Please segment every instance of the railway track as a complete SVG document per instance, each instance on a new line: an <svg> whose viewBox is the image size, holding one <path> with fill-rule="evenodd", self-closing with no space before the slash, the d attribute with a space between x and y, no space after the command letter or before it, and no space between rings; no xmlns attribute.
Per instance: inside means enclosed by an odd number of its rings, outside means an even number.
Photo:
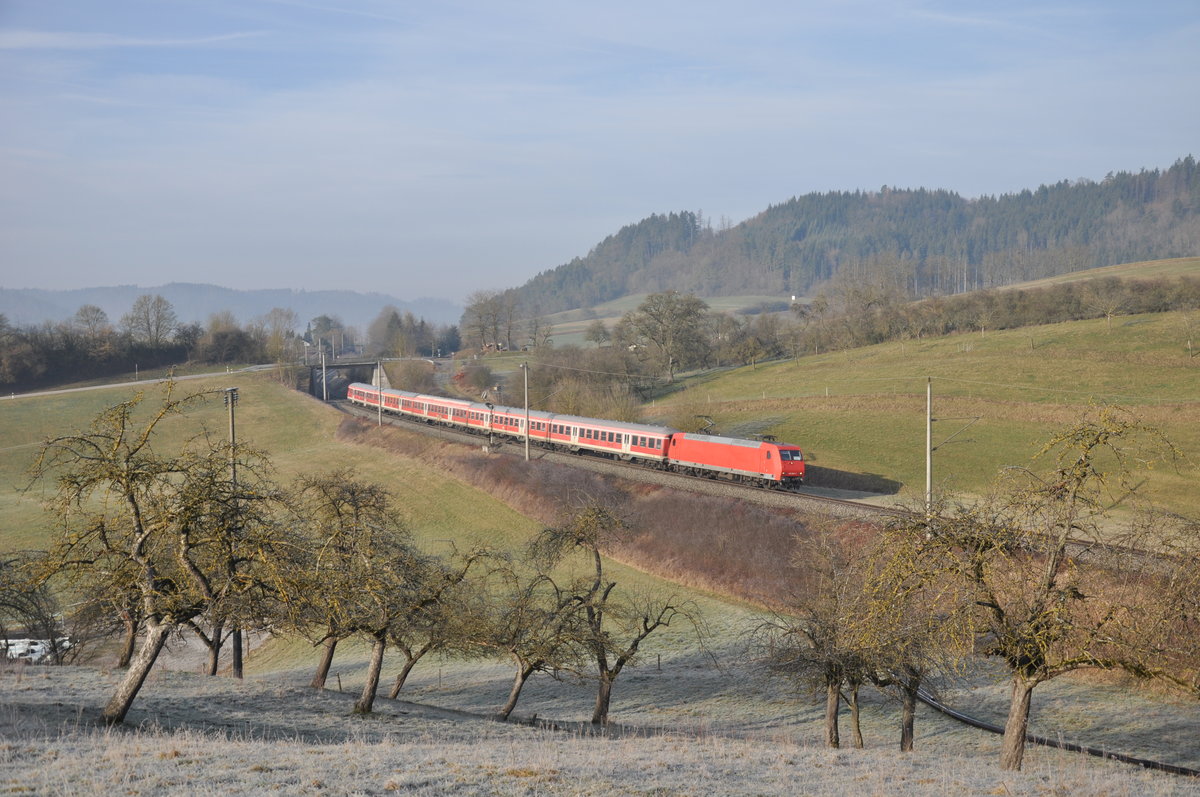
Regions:
<svg viewBox="0 0 1200 797"><path fill-rule="evenodd" d="M808 511L835 517L869 520L880 520L900 514L903 510L817 494L807 487L796 491L770 490L718 479L683 474L626 463L585 453L573 454L550 450L534 445L530 449L531 457L564 465L707 495L735 498L770 507ZM383 419L391 425L416 431L450 441L477 446L481 445L482 436L451 428L395 415L384 414ZM374 421L378 419L378 412L343 401L329 402L348 415ZM488 446L493 451L502 448L513 449L524 445L505 438Z"/></svg>
<svg viewBox="0 0 1200 797"><path fill-rule="evenodd" d="M773 490L723 480L654 469L584 453L574 454L548 450L535 445L531 447L531 457L564 465L706 495L732 498L778 509L806 511L831 517L879 522L909 513L902 508L885 506L817 494L808 486L799 490ZM1162 567L1162 554L1096 540L1073 539L1068 542L1068 554L1082 561L1117 554L1143 559L1147 568ZM462 444L480 446L482 436L402 416L384 414L384 419L390 424ZM377 412L342 401L330 402L345 414L370 420L377 420ZM505 439L487 446L493 451L503 448L519 452L524 443Z"/></svg>

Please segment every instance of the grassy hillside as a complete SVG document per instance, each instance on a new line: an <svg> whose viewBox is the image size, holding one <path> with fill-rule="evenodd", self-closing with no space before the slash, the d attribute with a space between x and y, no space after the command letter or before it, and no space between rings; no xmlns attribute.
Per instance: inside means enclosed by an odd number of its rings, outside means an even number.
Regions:
<svg viewBox="0 0 1200 797"><path fill-rule="evenodd" d="M1084 282L1094 279L1110 277L1124 279L1151 279L1200 276L1200 257L1179 258L1128 263L1078 271L1033 281L1006 286L1004 290L1021 289L1028 289L1073 282Z"/></svg>
<svg viewBox="0 0 1200 797"><path fill-rule="evenodd" d="M1158 426L1192 459L1177 470L1159 467L1148 483L1149 494L1178 510L1200 513L1195 465L1200 457L1200 357L1188 357L1182 315L1169 313L1116 318L1110 332L1103 320L894 343L696 377L685 382L685 388L648 411L661 419L688 413L711 415L722 432L736 434L769 433L806 447L815 465L877 475L902 482L904 493L919 494L924 488L925 397L926 377L933 378L934 406L936 445L976 417L980 420L935 454L935 482L946 489L982 493L999 467L1027 463L1051 431L1072 421L1092 402L1118 403L1135 409L1146 421Z"/></svg>
<svg viewBox="0 0 1200 797"><path fill-rule="evenodd" d="M344 416L333 408L260 375L235 374L178 383L178 392L220 391L229 386L238 386L237 429L239 440L268 452L276 470L276 480L285 485L297 474L351 466L363 478L383 484L391 491L421 547L436 554L448 551L452 543L479 542L513 551L542 526L542 522L525 516L499 499L447 473L433 455L422 457L422 445L438 445L416 432L387 428L379 435L367 434L370 444L357 444L338 437L337 430ZM85 427L98 412L133 395L132 387L115 388L0 400L0 551L43 548L53 532L53 519L42 510L43 485L27 490L27 471L45 438L68 434ZM221 439L228 433L228 416L220 395L215 394L200 409L163 425L158 445L165 449L204 430ZM252 671L308 668L315 660L307 642L278 642L250 662ZM661 580L616 563L609 564L622 589L638 590L666 586ZM341 655L349 687L360 674L367 652L359 645L347 642ZM719 627L723 615L742 611L693 591L683 590L700 602ZM161 388L149 387L147 404L152 406ZM416 443L389 445L386 438L406 438ZM675 649L683 649L682 635L674 640ZM661 635L669 641L678 634Z"/></svg>
<svg viewBox="0 0 1200 797"><path fill-rule="evenodd" d="M450 478L437 475L413 460L388 456L336 441L333 435L342 416L333 409L262 376L238 374L180 383L177 390L190 392L238 386L237 427L239 440L268 452L275 465L279 481L286 482L295 474L351 466L364 477L386 484L398 497L417 536L431 540L466 534L500 541L535 526L501 504ZM133 395L129 387L0 400L0 528L4 528L4 548L36 547L42 545L50 522L41 509L42 490L21 491L28 481L26 472L43 438L70 433L86 425L100 410ZM161 437L166 446L206 429L219 438L228 434L228 417L219 394L197 411L169 424ZM155 396L157 387L147 392Z"/></svg>

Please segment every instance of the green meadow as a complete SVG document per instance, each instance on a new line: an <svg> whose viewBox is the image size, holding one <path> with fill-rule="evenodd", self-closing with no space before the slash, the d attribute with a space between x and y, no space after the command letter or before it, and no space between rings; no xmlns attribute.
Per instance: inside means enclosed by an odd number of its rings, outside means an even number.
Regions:
<svg viewBox="0 0 1200 797"><path fill-rule="evenodd" d="M1052 432L1067 425L1094 404L1119 404L1163 431L1188 459L1157 467L1145 482L1147 495L1177 511L1200 512L1196 465L1200 460L1200 357L1188 355L1185 318L1180 312L1115 318L1110 328L1103 319L892 343L689 377L679 390L647 409L647 417L664 420L689 414L712 416L719 431L730 434L771 434L806 448L811 462L823 467L879 476L902 483L902 493L916 496L924 491L926 386L931 379L934 423L934 480L938 489L977 494L984 492L1001 467L1027 464Z"/></svg>

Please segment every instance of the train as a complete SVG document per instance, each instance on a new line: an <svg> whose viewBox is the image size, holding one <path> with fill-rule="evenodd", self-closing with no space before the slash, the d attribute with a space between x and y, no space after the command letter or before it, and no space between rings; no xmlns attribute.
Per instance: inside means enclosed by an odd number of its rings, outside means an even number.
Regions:
<svg viewBox="0 0 1200 797"><path fill-rule="evenodd" d="M524 409L353 383L347 389L348 400L356 405L393 414L506 439L529 442L547 449L579 454L588 453L689 475L718 478L765 488L794 489L804 484L805 460L800 447L767 439L756 440L682 432L671 427L591 418Z"/></svg>

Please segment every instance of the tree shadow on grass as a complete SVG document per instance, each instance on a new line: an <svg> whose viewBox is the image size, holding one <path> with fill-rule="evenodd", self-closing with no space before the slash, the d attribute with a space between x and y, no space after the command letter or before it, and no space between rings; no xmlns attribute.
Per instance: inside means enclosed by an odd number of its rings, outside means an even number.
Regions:
<svg viewBox="0 0 1200 797"><path fill-rule="evenodd" d="M815 465L809 463L806 467L805 482L808 486L861 492L893 495L898 493L903 486L902 482L878 474L849 472Z"/></svg>

